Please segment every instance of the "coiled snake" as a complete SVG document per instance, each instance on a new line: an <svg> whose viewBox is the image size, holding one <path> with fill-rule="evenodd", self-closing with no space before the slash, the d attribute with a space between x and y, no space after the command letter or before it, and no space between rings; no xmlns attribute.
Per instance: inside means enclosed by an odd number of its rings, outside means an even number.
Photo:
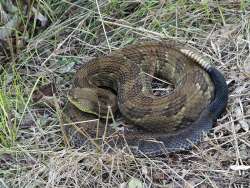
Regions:
<svg viewBox="0 0 250 188"><path fill-rule="evenodd" d="M113 145L123 146L125 142L130 146L131 151L135 154L140 155L144 154L150 156L162 155L166 152L171 152L189 148L201 140L203 132L207 132L211 129L213 124L226 107L228 96L228 89L224 78L220 72L209 64L198 54L185 45L172 41L143 41L115 51L106 56L96 58L84 64L77 72L74 79L72 88L69 93L68 97L70 102L65 109L65 113L69 117L71 121L77 122L92 119L98 116L102 119L105 119L109 105L113 112L119 111L128 123L132 124L132 127L126 127L121 131L116 131L112 128L99 121L98 122L88 121L84 123L77 129L72 126L66 126L65 130L67 135L74 145L80 146L87 140L83 133L93 138L103 138L103 134L108 137L107 142ZM174 90L167 95L161 96L155 96L151 86L152 78L146 75L152 75L168 81L174 85Z"/></svg>

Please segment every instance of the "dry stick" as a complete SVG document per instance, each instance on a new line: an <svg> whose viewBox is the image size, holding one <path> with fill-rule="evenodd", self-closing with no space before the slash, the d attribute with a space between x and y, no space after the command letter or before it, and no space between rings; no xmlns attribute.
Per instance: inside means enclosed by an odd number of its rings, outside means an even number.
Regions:
<svg viewBox="0 0 250 188"><path fill-rule="evenodd" d="M175 28L176 26L175 31L175 36L177 39L178 33L178 9L176 5L175 12Z"/></svg>
<svg viewBox="0 0 250 188"><path fill-rule="evenodd" d="M108 122L110 115L113 122L114 123L116 123L112 110L110 105L108 105L108 109L106 119L104 132L103 137L103 141L105 141L106 135L106 134L108 131L108 125L109 127Z"/></svg>
<svg viewBox="0 0 250 188"><path fill-rule="evenodd" d="M109 116L110 114L113 123L116 123L113 112L112 111L111 106L108 106L108 110L106 119L105 130L104 132L106 133L107 131L108 122ZM129 147L128 147L127 148L131 154L133 154ZM125 142L126 142L126 140L124 136L125 135L122 135ZM121 136L120 133L119 135ZM104 136L103 139L105 138ZM106 135L105 133L104 135ZM128 146L128 143L127 145Z"/></svg>
<svg viewBox="0 0 250 188"><path fill-rule="evenodd" d="M84 123L97 121L100 119L94 119L92 120L79 121L68 123L63 123L64 126L71 125Z"/></svg>
<svg viewBox="0 0 250 188"><path fill-rule="evenodd" d="M97 10L98 8L98 13L100 17L100 20L103 28L104 34L107 42L108 48L109 46L109 50L111 53L111 49L108 39L105 28L102 16L100 10L98 2L98 0L96 0Z"/></svg>
<svg viewBox="0 0 250 188"><path fill-rule="evenodd" d="M23 119L24 115L29 103L31 100L33 93L35 90L37 85L42 77L43 76L39 76L36 81L28 97L28 99L26 103L22 114L19 121L18 128L20 126Z"/></svg>
<svg viewBox="0 0 250 188"><path fill-rule="evenodd" d="M77 131L78 132L82 135L87 138L91 138L91 137L86 131L81 129L74 123L72 124L73 126ZM94 146L95 144L95 147L99 150L100 150L100 146L92 139L90 139L90 141ZM88 122L87 120L86 122Z"/></svg>
<svg viewBox="0 0 250 188"><path fill-rule="evenodd" d="M87 47L93 48L96 52L101 52L103 54L108 53L105 51L103 51L107 49L106 48L101 46L92 45L83 40L81 40L81 39L74 36L71 38L73 38L83 44ZM62 57L67 57L65 55ZM76 57L76 58L80 58L78 57ZM104 50L102 50L103 48ZM75 55L74 57L75 59Z"/></svg>
<svg viewBox="0 0 250 188"><path fill-rule="evenodd" d="M238 97L249 96L250 94L248 93L244 93L246 94L235 94L229 95L229 99L231 97Z"/></svg>
<svg viewBox="0 0 250 188"><path fill-rule="evenodd" d="M179 178L185 183L186 186L187 184L187 187L192 187L192 185L188 182L180 175L172 168L168 165L165 163L162 164L168 169ZM162 171L163 174L167 175L166 172L164 172L163 168L158 167L156 163L155 164L154 160L152 160L146 156L145 156L149 161L150 159L150 162L156 166L160 171ZM180 186L181 186L177 181L176 183Z"/></svg>
<svg viewBox="0 0 250 188"><path fill-rule="evenodd" d="M145 72L143 72L144 74L153 78L164 83L171 85L174 85L171 83L166 81L154 76L149 74Z"/></svg>
<svg viewBox="0 0 250 188"><path fill-rule="evenodd" d="M105 139L106 136L108 123L109 115L110 111L109 113L110 110L109 109L110 106L108 106L108 111L107 112L105 126L103 135L104 136L102 137L104 141ZM100 105L99 104L99 106L100 106Z"/></svg>
<svg viewBox="0 0 250 188"><path fill-rule="evenodd" d="M215 23L212 29L209 33L205 39L204 43L201 45L201 51L204 51L204 49L207 43L211 37L216 28L217 23L216 25Z"/></svg>
<svg viewBox="0 0 250 188"><path fill-rule="evenodd" d="M101 113L99 100L98 103L98 113L99 111L98 115L98 119L96 131L96 138L99 138L99 134L100 124Z"/></svg>
<svg viewBox="0 0 250 188"><path fill-rule="evenodd" d="M213 182L207 174L202 173L203 176L207 178L204 178L209 181L213 188L218 188L218 186L214 183L216 182Z"/></svg>
<svg viewBox="0 0 250 188"><path fill-rule="evenodd" d="M206 150L207 151L211 151L218 148L223 146L229 143L231 143L236 139L233 138L231 139L226 141L220 144L214 146ZM210 144L214 145L215 144L211 144L213 143L209 141L215 140L219 140L229 138L233 136L231 134L230 136L226 136L219 138L212 139L208 140ZM238 138L242 137L248 134L247 133L240 135L238 133ZM205 151L199 149L199 150L201 153Z"/></svg>
<svg viewBox="0 0 250 188"><path fill-rule="evenodd" d="M222 128L227 127L227 125L229 125L231 123L244 119L250 117L250 114L247 114L243 116L233 120L232 118L230 121L218 126L213 128L214 131L217 131Z"/></svg>
<svg viewBox="0 0 250 188"><path fill-rule="evenodd" d="M249 56L244 60L242 68L241 67L238 58L239 60L238 54L237 52L236 54L236 61L237 59L236 64L237 66L239 71L242 73L244 74L242 75L244 75L249 78L250 78L250 74L246 71L244 70L245 68L244 69L245 62L248 62L248 58L250 58L250 56ZM238 46L238 42L236 43L237 51L238 52L239 49L238 48L239 44Z"/></svg>
<svg viewBox="0 0 250 188"><path fill-rule="evenodd" d="M99 119L88 120L84 121L72 122L72 121L68 116L66 113L62 112L61 111L59 118L60 124L62 132L63 132L64 140L68 146L70 145L68 139L67 135L64 130L63 127L63 126L72 125L73 125L73 126L76 130L78 132L83 136L86 138L93 138L84 130L83 130L76 125L76 124L85 123L96 121L98 121L97 124L97 129L98 131L99 123ZM100 149L99 145L94 141L94 140L90 139L90 141L99 151ZM63 119L64 117L67 122L71 122L69 123L64 123Z"/></svg>
<svg viewBox="0 0 250 188"><path fill-rule="evenodd" d="M114 25L126 28L133 30L139 31L142 32L151 34L157 36L161 38L163 38L166 36L160 33L144 29L145 28L136 28L131 26L118 23L114 22L107 21L103 20L103 23L110 24L110 25Z"/></svg>
<svg viewBox="0 0 250 188"><path fill-rule="evenodd" d="M61 112L59 104L54 94L53 93L54 104L56 109L56 113L58 117L59 122L61 131L63 135L64 144L68 146L69 148L70 144L68 138L66 135L66 133L63 126L63 120L62 116L63 118L63 113Z"/></svg>
<svg viewBox="0 0 250 188"><path fill-rule="evenodd" d="M113 123L116 123L113 112L112 111L110 104L108 107L108 112L110 113Z"/></svg>
<svg viewBox="0 0 250 188"><path fill-rule="evenodd" d="M250 147L250 143L249 143L246 141L240 138L239 139L239 140L249 147Z"/></svg>
<svg viewBox="0 0 250 188"><path fill-rule="evenodd" d="M232 131L233 135L232 133L233 137L235 146L236 154L236 165L238 165L242 164L242 161L240 155L238 140L236 135L235 126L234 122L232 122L231 127ZM232 120L232 116L230 116L231 122ZM239 175L241 175L241 171L239 171Z"/></svg>
<svg viewBox="0 0 250 188"><path fill-rule="evenodd" d="M102 132L103 136L102 134L102 140L105 141L106 135L108 132L108 125L109 127L108 122L109 117L111 114L112 121L115 123L116 122L111 108L112 107L108 106L108 109L106 117L106 121L103 133ZM99 115L97 116L99 116L96 132L96 138L99 138L100 122L100 112L101 114L100 109L100 104L98 100L99 111Z"/></svg>

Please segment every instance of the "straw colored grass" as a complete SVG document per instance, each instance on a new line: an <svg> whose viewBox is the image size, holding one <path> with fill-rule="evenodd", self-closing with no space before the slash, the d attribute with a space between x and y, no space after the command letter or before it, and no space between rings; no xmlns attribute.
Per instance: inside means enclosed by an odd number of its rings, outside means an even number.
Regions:
<svg viewBox="0 0 250 188"><path fill-rule="evenodd" d="M107 1L88 0L80 1L62 1L50 0L48 1L30 1L40 15L40 19L34 16L34 11L29 13L21 12L23 18L18 26L0 42L0 70L1 74L0 83L0 187L131 187L136 186L143 187L250 187L250 76L250 5L248 1L159 1L148 1L144 0L122 1L115 0ZM58 116L63 106L66 102L66 94L70 86L73 75L79 67L93 57L106 54L114 50L143 39L158 39L169 38L187 42L202 52L207 59L225 75L229 88L229 102L227 108L212 131L205 138L202 142L186 152L172 153L165 157L151 158L136 158L131 154L118 149L113 153L108 153L104 148L105 143L101 144L99 150L84 144L80 151L66 147L64 141ZM47 89L41 96L37 93L37 89L47 85ZM20 11L21 6L15 4ZM43 26L40 22L48 22Z"/></svg>

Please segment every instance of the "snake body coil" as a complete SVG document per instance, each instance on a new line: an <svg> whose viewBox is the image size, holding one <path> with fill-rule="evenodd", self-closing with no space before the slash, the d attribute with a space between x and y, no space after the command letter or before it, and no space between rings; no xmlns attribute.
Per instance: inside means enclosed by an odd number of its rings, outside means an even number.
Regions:
<svg viewBox="0 0 250 188"><path fill-rule="evenodd" d="M111 108L114 112L118 110L133 127L124 129L125 131L114 134L114 130L109 127L107 128L103 123L98 124L98 130L100 137L104 134L113 134L113 139L116 138L116 144L120 145L124 144L124 140L128 143L133 153L138 154L142 153L151 156L161 155L166 152L176 151L189 148L194 144L200 142L203 132L209 131L218 117L223 111L227 103L228 97L228 92L226 83L224 78L218 70L212 67L196 53L181 44L171 41L149 41L131 45L113 52L106 56L96 58L84 64L77 72L69 96L71 103L66 109L66 113L72 121L78 121L91 119L94 114L104 118L107 111L107 106L111 106ZM146 75L151 75L166 80L174 85L174 91L167 95L161 96L154 96L151 85L153 78ZM68 128L66 131L76 145L81 145L86 139L81 133L72 131L72 128ZM97 123L89 122L80 127L89 135L95 138L97 130Z"/></svg>

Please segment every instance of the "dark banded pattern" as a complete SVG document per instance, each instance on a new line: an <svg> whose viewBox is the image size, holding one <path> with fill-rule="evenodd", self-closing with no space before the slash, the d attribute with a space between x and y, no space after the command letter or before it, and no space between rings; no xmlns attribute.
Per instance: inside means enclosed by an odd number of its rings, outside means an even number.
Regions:
<svg viewBox="0 0 250 188"><path fill-rule="evenodd" d="M78 95L85 99L89 97L90 102L84 102L86 111L82 112L72 106L66 108L66 114L70 117L72 121L79 121L83 119L88 119L89 114L104 114L107 112L99 110L106 110L108 104L113 109L117 109L117 105L120 112L133 127L122 132L115 134L114 138L118 139L118 143L123 143L120 138L124 137L131 147L132 151L137 155L141 152L150 156L159 155L167 151L174 151L188 148L192 145L190 142L196 143L201 140L202 131L207 132L226 106L228 93L227 86L223 77L216 69L212 67L196 52L194 52L184 45L171 41L147 41L135 44L113 52L106 56L96 58L84 64L77 72L73 84L72 93L80 88L87 88L96 93L91 96L88 92L83 92ZM175 88L169 95L163 96L154 96L151 87L152 78L145 76L145 73L171 82ZM98 131L101 133L108 129L109 133L115 131L110 128L105 127L100 122ZM90 131L88 125L81 127L87 132L94 132L95 126ZM75 143L84 138L78 134L73 143ZM117 104L114 103L114 97L117 93ZM109 87L113 92L109 91L105 92ZM78 100L75 96L74 100ZM92 103L96 101L96 105ZM78 118L75 114L79 114Z"/></svg>

